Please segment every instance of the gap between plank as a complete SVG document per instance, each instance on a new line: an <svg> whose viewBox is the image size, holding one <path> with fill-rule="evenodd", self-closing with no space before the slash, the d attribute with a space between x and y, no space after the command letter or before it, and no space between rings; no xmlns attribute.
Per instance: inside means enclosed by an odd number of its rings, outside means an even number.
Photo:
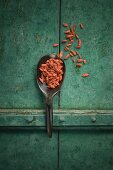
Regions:
<svg viewBox="0 0 113 170"><path fill-rule="evenodd" d="M58 153L57 157L58 156L57 169L58 170L59 170L60 166L59 168L59 160L60 162L59 155L59 150L60 146L59 143L59 139L60 131L58 129L58 151L57 155Z"/></svg>
<svg viewBox="0 0 113 170"><path fill-rule="evenodd" d="M59 54L61 50L60 41L61 43L61 0L59 0ZM59 90L58 97L58 109L60 109L60 94L61 92Z"/></svg>

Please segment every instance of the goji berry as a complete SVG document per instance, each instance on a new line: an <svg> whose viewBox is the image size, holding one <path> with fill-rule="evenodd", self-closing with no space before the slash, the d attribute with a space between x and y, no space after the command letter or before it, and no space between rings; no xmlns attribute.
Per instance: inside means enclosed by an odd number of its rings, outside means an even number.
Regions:
<svg viewBox="0 0 113 170"><path fill-rule="evenodd" d="M81 67L83 65L79 63L78 64L77 62L76 67Z"/></svg>
<svg viewBox="0 0 113 170"><path fill-rule="evenodd" d="M64 28L65 27L68 27L68 24L67 23L63 23Z"/></svg>
<svg viewBox="0 0 113 170"><path fill-rule="evenodd" d="M62 43L66 43L68 41L66 40L62 40Z"/></svg>
<svg viewBox="0 0 113 170"><path fill-rule="evenodd" d="M63 33L68 34L70 33L70 30L67 30Z"/></svg>
<svg viewBox="0 0 113 170"><path fill-rule="evenodd" d="M64 60L68 59L70 56L70 54L67 54L64 58Z"/></svg>
<svg viewBox="0 0 113 170"><path fill-rule="evenodd" d="M85 60L83 60L83 63L86 64L88 62Z"/></svg>
<svg viewBox="0 0 113 170"><path fill-rule="evenodd" d="M82 77L88 77L90 75L88 73L84 73L83 75L82 73Z"/></svg>
<svg viewBox="0 0 113 170"><path fill-rule="evenodd" d="M57 44L53 44L53 47L56 47L60 45L56 43Z"/></svg>

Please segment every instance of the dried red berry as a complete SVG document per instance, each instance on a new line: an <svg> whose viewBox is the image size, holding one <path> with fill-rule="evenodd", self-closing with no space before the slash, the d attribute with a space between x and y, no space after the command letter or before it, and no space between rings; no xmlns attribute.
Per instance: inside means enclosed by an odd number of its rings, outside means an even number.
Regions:
<svg viewBox="0 0 113 170"><path fill-rule="evenodd" d="M84 61L83 59L78 59L77 62L80 63Z"/></svg>
<svg viewBox="0 0 113 170"><path fill-rule="evenodd" d="M76 67L81 67L83 65L79 63L78 64L77 62Z"/></svg>
<svg viewBox="0 0 113 170"><path fill-rule="evenodd" d="M67 30L63 33L68 34L70 33L70 30Z"/></svg>
<svg viewBox="0 0 113 170"><path fill-rule="evenodd" d="M62 43L66 43L68 41L64 39L63 41L62 39Z"/></svg>
<svg viewBox="0 0 113 170"><path fill-rule="evenodd" d="M85 60L83 60L83 63L86 64L88 62Z"/></svg>
<svg viewBox="0 0 113 170"><path fill-rule="evenodd" d="M67 23L63 23L64 28L65 27L68 27L68 24Z"/></svg>
<svg viewBox="0 0 113 170"><path fill-rule="evenodd" d="M88 73L84 73L83 75L82 73L82 77L88 77L90 75Z"/></svg>
<svg viewBox="0 0 113 170"><path fill-rule="evenodd" d="M56 43L57 44L53 44L53 47L56 47L60 45Z"/></svg>

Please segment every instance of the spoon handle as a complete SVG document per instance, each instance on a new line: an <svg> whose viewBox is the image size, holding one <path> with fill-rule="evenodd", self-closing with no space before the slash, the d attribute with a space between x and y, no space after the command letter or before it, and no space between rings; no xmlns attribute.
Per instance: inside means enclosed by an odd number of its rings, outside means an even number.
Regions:
<svg viewBox="0 0 113 170"><path fill-rule="evenodd" d="M53 111L52 100L47 99L46 102L47 100L46 105L46 117L47 131L48 135L51 139L52 136L52 132L53 120Z"/></svg>

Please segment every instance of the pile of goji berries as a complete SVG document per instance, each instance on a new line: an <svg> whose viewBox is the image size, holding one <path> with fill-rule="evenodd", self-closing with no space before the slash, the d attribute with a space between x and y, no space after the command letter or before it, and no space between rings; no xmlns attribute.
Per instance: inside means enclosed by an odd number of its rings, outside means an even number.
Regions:
<svg viewBox="0 0 113 170"><path fill-rule="evenodd" d="M41 77L39 79L41 83L45 83L48 87L49 88L53 88L57 87L62 79L62 75L63 73L62 69L63 67L62 63L63 63L61 60L53 58L50 59L49 59L43 64L41 64L40 68L39 68L41 72Z"/></svg>
<svg viewBox="0 0 113 170"><path fill-rule="evenodd" d="M66 44L64 48L64 50L68 52L68 53L64 58L64 60L66 60L70 58L72 58L72 61L77 64L74 65L78 68L82 67L85 63L86 65L86 60L82 58L82 57L78 51L76 50L79 49L82 47L82 42L77 33L76 34L76 29L77 25L75 23L74 25L69 27L67 23L63 23L63 26L69 29L64 31L65 37L65 38L66 39L62 40L62 44ZM74 43L75 40L77 43L76 47L75 45L75 50L70 49L72 44ZM58 55L58 57L62 58L64 54L64 53L62 50ZM88 73L84 73L83 72L82 77L88 77L89 75ZM82 30L84 28L83 24L81 24L79 25ZM53 47L55 47L59 46L59 44L53 44Z"/></svg>

